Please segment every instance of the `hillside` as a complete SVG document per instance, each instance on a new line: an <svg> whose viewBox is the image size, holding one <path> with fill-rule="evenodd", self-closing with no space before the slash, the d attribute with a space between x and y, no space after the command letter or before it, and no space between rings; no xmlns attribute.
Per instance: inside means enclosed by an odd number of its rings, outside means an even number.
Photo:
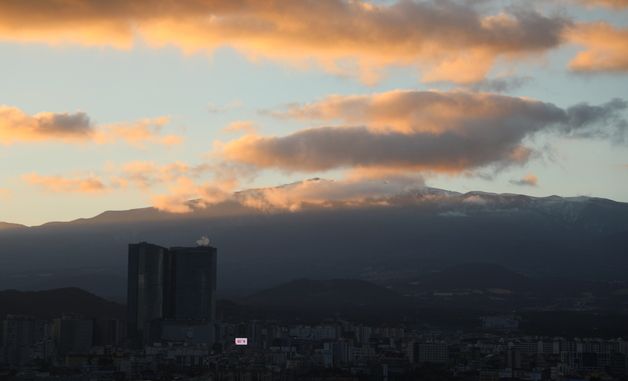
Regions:
<svg viewBox="0 0 628 381"><path fill-rule="evenodd" d="M126 310L125 306L101 298L86 291L76 288L63 288L51 290L28 292L13 290L8 290L0 291L0 319L8 314L25 315L33 316L43 318L52 318L59 317L66 314L75 314L90 318L104 318L104 317L121 319L125 318Z"/></svg>
<svg viewBox="0 0 628 381"><path fill-rule="evenodd" d="M193 245L200 236L207 236L218 249L218 291L227 296L241 296L297 278L326 279L361 279L381 284L400 279L419 279L452 266L468 263L484 263L502 266L525 276L556 277L576 279L625 280L628 266L628 204L595 198L536 197L480 192L459 193L430 188L424 188L359 205L336 205L332 208L307 206L297 211L255 209L238 204L237 199L194 211L188 214L169 214L149 208L104 213L93 218L47 224L25 229L0 230L0 287L33 290L55 287L80 287L115 300L124 301L128 243L146 241L166 246Z"/></svg>
<svg viewBox="0 0 628 381"><path fill-rule="evenodd" d="M256 306L279 307L290 307L296 309L341 309L364 308L377 308L389 306L399 306L405 304L405 298L398 294L383 287L367 282L359 280L345 279L319 280L301 279L285 283L249 296L242 301L246 304Z"/></svg>

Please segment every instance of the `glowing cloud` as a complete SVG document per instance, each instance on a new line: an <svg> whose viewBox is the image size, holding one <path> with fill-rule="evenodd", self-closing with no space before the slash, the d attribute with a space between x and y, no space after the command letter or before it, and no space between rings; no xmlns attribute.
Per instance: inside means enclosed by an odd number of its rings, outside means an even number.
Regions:
<svg viewBox="0 0 628 381"><path fill-rule="evenodd" d="M576 0L585 5L592 6L600 6L617 9L620 9L628 7L628 0Z"/></svg>
<svg viewBox="0 0 628 381"><path fill-rule="evenodd" d="M243 120L238 120L240 121L235 121L230 123L228 126L223 129L223 131L228 132L239 132L254 133L255 131L255 124L253 121Z"/></svg>
<svg viewBox="0 0 628 381"><path fill-rule="evenodd" d="M263 168L275 168L280 170L313 172L335 169L373 169L458 172L488 166L503 166L527 162L532 151L524 145L524 139L541 131L545 131L577 137L605 137L623 139L626 123L621 114L628 106L625 101L617 99L600 106L581 104L563 110L552 104L528 99L489 94L461 92L409 91L393 91L367 96L332 96L321 101L302 106L297 105L278 115L285 117L338 121L341 126L310 128L281 137L249 135L222 145L223 156L227 159Z"/></svg>
<svg viewBox="0 0 628 381"><path fill-rule="evenodd" d="M36 173L32 173L22 176L23 180L30 184L38 186L46 190L54 192L71 193L96 193L105 191L107 186L98 178L94 176L69 178L60 176L42 176Z"/></svg>
<svg viewBox="0 0 628 381"><path fill-rule="evenodd" d="M420 176L393 176L385 179L351 178L335 181L315 178L278 187L249 190L237 193L235 199L246 206L267 211L280 210L296 211L309 206L324 207L362 205L384 205L388 203L389 198L397 196L403 193L423 188L425 184Z"/></svg>
<svg viewBox="0 0 628 381"><path fill-rule="evenodd" d="M391 4L376 4L364 1L327 0L310 2L245 0L236 2L223 0L173 2L166 0L151 0L139 2L78 0L70 2L51 0L36 2L10 0L0 2L0 39L10 41L43 42L58 44L67 42L88 45L108 45L123 49L131 48L136 37L153 46L176 45L185 52L210 51L222 46L229 46L254 59L267 58L302 66L315 64L331 72L352 75L356 73L366 82L376 81L386 66L414 66L419 68L425 81L449 80L464 83L476 82L484 77L497 59L516 59L522 56L538 55L561 44L563 26L569 23L562 18L543 15L533 10L514 9L485 15L474 4L449 1L427 1L421 2L401 1Z"/></svg>
<svg viewBox="0 0 628 381"><path fill-rule="evenodd" d="M166 117L162 117L131 122L103 125L94 125L87 114L82 112L70 113L62 113L44 112L30 115L15 107L0 105L0 144L9 144L23 142L33 142L56 141L74 143L93 142L99 144L112 143L122 141L134 145L140 145L148 143L171 145L181 143L182 137L175 135L161 135L161 129L170 120Z"/></svg>
<svg viewBox="0 0 628 381"><path fill-rule="evenodd" d="M0 200L4 201L5 200L9 200L12 196L12 191L8 189L2 188L0 188Z"/></svg>
<svg viewBox="0 0 628 381"><path fill-rule="evenodd" d="M510 180L510 183L515 185L536 187L538 184L538 177L533 174L528 174L526 175L520 179L514 180Z"/></svg>
<svg viewBox="0 0 628 381"><path fill-rule="evenodd" d="M585 50L579 52L569 65L570 69L579 72L615 72L624 73L628 72L628 29L615 27L607 23L599 22L601 23L583 24L578 25L571 29L568 35L571 42L584 46Z"/></svg>

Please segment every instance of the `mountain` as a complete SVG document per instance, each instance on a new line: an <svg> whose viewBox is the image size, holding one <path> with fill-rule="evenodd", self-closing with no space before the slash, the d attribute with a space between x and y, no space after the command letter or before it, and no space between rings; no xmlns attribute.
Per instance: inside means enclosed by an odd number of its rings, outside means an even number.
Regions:
<svg viewBox="0 0 628 381"><path fill-rule="evenodd" d="M8 230L25 228L27 227L24 225L12 223L2 222L0 220L0 231L4 230Z"/></svg>
<svg viewBox="0 0 628 381"><path fill-rule="evenodd" d="M244 299L243 302L248 305L274 307L288 307L301 310L368 308L379 308L387 306L397 306L405 304L405 298L398 294L385 288L362 280L344 279L320 280L300 279L285 283L257 293Z"/></svg>
<svg viewBox="0 0 628 381"><path fill-rule="evenodd" d="M334 202L328 205L304 205L297 209L267 208L264 189L241 192L232 199L206 208L197 207L189 214L170 214L150 208L105 212L95 217L68 222L57 222L29 228L0 230L0 287L30 290L71 286L80 287L107 297L124 301L128 243L146 241L167 246L193 245L198 238L205 234L218 249L218 289L225 297L240 296L298 278L327 279L360 279L379 284L387 284L396 279L417 279L452 266L473 262L479 262L503 266L525 276L570 278L574 279L627 280L628 261L628 204L605 199L584 197L533 197L522 195L479 192L460 193L426 187L356 203ZM242 197L256 202L243 204ZM261 209L246 205L266 205Z"/></svg>
<svg viewBox="0 0 628 381"><path fill-rule="evenodd" d="M363 280L348 279L315 280L309 279L299 279L280 284L237 300L235 304L223 301L218 305L219 315L242 318L251 317L258 319L262 317L273 320L308 321L315 321L329 318L333 316L366 321L391 319L391 313L396 319L404 316L415 315L416 305L412 300L386 288Z"/></svg>
<svg viewBox="0 0 628 381"><path fill-rule="evenodd" d="M496 289L522 291L527 290L533 287L533 282L527 277L523 275L496 264L482 263L467 263L446 268L423 277L412 283L417 287L425 290L436 291L446 291L466 289L475 289L479 290L488 289Z"/></svg>
<svg viewBox="0 0 628 381"><path fill-rule="evenodd" d="M90 318L102 318L106 317L111 318L123 319L126 313L126 309L124 305L108 301L83 290L76 288L64 288L50 290L31 292L26 292L14 290L8 290L0 291L0 319L8 314L25 315L33 316L43 318L53 318L62 316L68 314L76 314Z"/></svg>

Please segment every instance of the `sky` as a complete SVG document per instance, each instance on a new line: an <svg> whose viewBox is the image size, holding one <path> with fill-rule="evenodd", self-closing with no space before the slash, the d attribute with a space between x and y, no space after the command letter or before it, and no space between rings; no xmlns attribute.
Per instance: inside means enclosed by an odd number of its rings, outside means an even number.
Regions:
<svg viewBox="0 0 628 381"><path fill-rule="evenodd" d="M628 202L628 0L469 1L303 1L149 0L142 2L79 0L44 0L37 2L9 0L0 2L0 174L0 220L31 225L95 216L101 212L153 206L171 214L191 211L186 201L196 199L207 205L230 198L235 191L253 188L269 188L313 178L334 179L334 183L307 182L289 191L267 191L265 205L296 211L302 202L353 201L425 186L464 192L475 190L535 195L594 196Z"/></svg>

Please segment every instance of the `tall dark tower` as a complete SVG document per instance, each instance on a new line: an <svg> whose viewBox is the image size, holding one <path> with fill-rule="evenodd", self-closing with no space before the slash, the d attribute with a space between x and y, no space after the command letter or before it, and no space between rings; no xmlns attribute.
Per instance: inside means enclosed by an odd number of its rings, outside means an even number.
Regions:
<svg viewBox="0 0 628 381"><path fill-rule="evenodd" d="M133 345L140 346L152 342L157 334L155 326L157 321L164 318L164 313L167 309L167 301L171 256L167 249L150 243L143 242L136 244L130 244L128 254L128 283L127 306L128 337Z"/></svg>
<svg viewBox="0 0 628 381"><path fill-rule="evenodd" d="M173 255L174 276L172 281L174 301L174 314L170 317L179 320L194 320L215 321L215 304L217 253L216 248L209 246L199 246L197 247L174 247L169 250Z"/></svg>
<svg viewBox="0 0 628 381"><path fill-rule="evenodd" d="M217 249L209 246L163 248L149 243L129 244L128 261L128 334L131 344L138 347L164 340L177 340L182 337L182 332L187 332L194 327L202 332L196 336L209 338L205 342L213 340L212 332L215 319L215 299L217 268Z"/></svg>

